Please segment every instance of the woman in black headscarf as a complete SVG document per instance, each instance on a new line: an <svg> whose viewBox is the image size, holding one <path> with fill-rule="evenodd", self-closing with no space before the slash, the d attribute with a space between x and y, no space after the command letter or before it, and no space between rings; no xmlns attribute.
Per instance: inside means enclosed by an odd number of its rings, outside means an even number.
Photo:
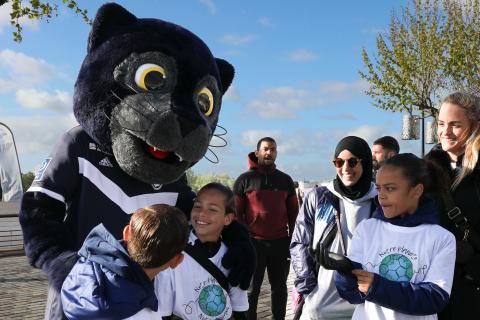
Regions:
<svg viewBox="0 0 480 320"><path fill-rule="evenodd" d="M372 160L371 151L367 142L358 137L349 136L342 139L336 147L333 160L337 175L333 181L311 191L306 195L298 216L290 247L293 268L296 274L295 287L304 302L301 319L351 319L355 306L350 304L339 296L333 280L333 270L328 270L322 267L316 259L320 245L328 248L329 251L345 255L355 228L361 221L370 217L375 208L373 200L377 194L375 186L372 182Z"/></svg>

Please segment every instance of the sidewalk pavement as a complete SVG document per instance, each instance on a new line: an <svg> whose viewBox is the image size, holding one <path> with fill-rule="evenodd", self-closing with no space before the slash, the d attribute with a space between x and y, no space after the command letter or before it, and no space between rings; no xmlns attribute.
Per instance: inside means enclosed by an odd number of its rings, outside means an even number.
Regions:
<svg viewBox="0 0 480 320"><path fill-rule="evenodd" d="M43 319L44 310L47 292L47 279L44 273L40 270L30 267L27 262L27 258L23 255L16 255L14 256L0 256L0 319L4 320L17 319ZM265 275L265 280L262 287L257 311L258 319L270 319L271 315L270 308L270 288L267 275ZM293 283L293 271L291 270L287 283L289 290L286 320L293 319L293 313L291 309L291 305L290 290Z"/></svg>

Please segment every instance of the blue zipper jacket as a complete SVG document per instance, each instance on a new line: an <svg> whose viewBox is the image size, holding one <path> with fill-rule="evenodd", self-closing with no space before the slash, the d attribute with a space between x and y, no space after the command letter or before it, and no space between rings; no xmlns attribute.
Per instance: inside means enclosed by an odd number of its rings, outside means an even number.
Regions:
<svg viewBox="0 0 480 320"><path fill-rule="evenodd" d="M78 253L80 257L63 284L61 292L61 296L64 313L70 319L122 319L132 316L142 309L147 308L157 311L158 303L154 290L154 285L140 266L130 258L126 249L121 242L115 239L103 225L99 224L90 232Z"/></svg>
<svg viewBox="0 0 480 320"><path fill-rule="evenodd" d="M406 281L399 282L390 280L375 273L373 282L367 294L364 294L359 291L356 277L350 274L335 272L334 277L335 283L340 296L353 304L360 304L366 301L369 301L381 306L406 314L413 315L426 315L438 313L445 307L449 299L449 294L444 290L434 283L428 282L414 283ZM373 218L390 223L394 225L405 227L414 227L423 224L438 224L439 222L436 203L432 200L424 200L415 213L404 217L386 218L383 213L382 209L378 204L375 214ZM360 263L353 261L354 268L359 269L363 269Z"/></svg>

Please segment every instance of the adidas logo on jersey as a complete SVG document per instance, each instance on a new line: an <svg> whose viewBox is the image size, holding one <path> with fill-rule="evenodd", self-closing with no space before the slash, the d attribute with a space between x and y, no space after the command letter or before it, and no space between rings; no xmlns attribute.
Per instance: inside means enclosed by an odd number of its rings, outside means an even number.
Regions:
<svg viewBox="0 0 480 320"><path fill-rule="evenodd" d="M113 167L112 162L111 164L110 160L106 157L102 159L99 163L100 166L109 167Z"/></svg>

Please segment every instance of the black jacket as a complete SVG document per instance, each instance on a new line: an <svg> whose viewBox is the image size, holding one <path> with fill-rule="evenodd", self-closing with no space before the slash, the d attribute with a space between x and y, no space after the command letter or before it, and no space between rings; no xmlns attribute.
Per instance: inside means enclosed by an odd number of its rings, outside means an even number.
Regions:
<svg viewBox="0 0 480 320"><path fill-rule="evenodd" d="M480 216L479 212L480 204L480 161L476 166L471 174L464 178L457 188L451 193L454 201L468 221L473 230L471 230L480 234ZM424 158L428 161L432 161L448 173L451 182L453 182L455 172L461 168L463 157L459 157L457 164L457 169L453 170L450 165L450 159L447 153L441 149L441 145L435 145L432 149ZM444 209L440 217L442 225L453 233L458 240L462 240L463 235L447 217ZM480 281L480 264L476 269L476 273ZM480 262L480 252L477 252L478 257Z"/></svg>
<svg viewBox="0 0 480 320"><path fill-rule="evenodd" d="M480 315L480 250L474 248L469 242L463 241L463 234L448 218L445 210L442 209L440 219L442 225L453 233L457 240L457 256L455 270L454 280L449 304L446 309L439 314L439 320L464 319L471 319L473 315ZM468 221L471 228L471 232L475 232L480 236L480 165L478 162L472 173L463 179L457 188L451 193L454 201ZM455 174L462 165L463 156L458 158L457 165L457 169L453 170L450 164L450 159L447 153L441 149L441 145L437 145L424 157L428 161L432 161L448 173L452 182Z"/></svg>

